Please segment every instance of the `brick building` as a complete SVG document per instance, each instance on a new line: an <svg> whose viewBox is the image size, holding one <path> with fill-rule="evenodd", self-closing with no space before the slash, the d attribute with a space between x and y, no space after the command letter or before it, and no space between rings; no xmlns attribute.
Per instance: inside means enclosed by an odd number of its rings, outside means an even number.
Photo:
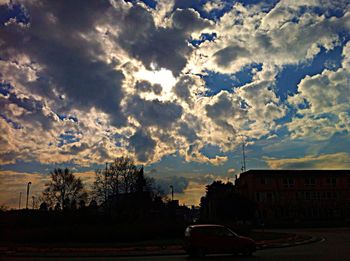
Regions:
<svg viewBox="0 0 350 261"><path fill-rule="evenodd" d="M258 205L257 219L262 222L268 225L303 224L317 225L318 224L343 224L350 223L350 170L250 170L240 174L235 183L235 187L239 193L255 201Z"/></svg>

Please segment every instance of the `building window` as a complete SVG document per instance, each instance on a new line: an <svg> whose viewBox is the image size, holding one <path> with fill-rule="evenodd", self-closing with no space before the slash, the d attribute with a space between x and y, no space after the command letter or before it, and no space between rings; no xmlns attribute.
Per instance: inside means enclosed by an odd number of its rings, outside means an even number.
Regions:
<svg viewBox="0 0 350 261"><path fill-rule="evenodd" d="M296 196L298 200L304 200L304 192L297 192Z"/></svg>
<svg viewBox="0 0 350 261"><path fill-rule="evenodd" d="M256 192L256 199L258 202L262 202L271 201L272 199L272 194L267 192Z"/></svg>
<svg viewBox="0 0 350 261"><path fill-rule="evenodd" d="M267 201L273 201L273 194L271 192L267 192L266 199L267 197Z"/></svg>
<svg viewBox="0 0 350 261"><path fill-rule="evenodd" d="M308 192L305 192L305 200L310 200L310 192L306 191Z"/></svg>
<svg viewBox="0 0 350 261"><path fill-rule="evenodd" d="M262 185L266 185L270 183L268 178L264 178L264 177L260 179L260 184Z"/></svg>
<svg viewBox="0 0 350 261"><path fill-rule="evenodd" d="M305 177L305 185L308 186L315 186L316 182L315 183L315 178L311 177L307 177L306 179Z"/></svg>
<svg viewBox="0 0 350 261"><path fill-rule="evenodd" d="M326 179L326 181L327 185L332 186L336 186L336 178L334 177L330 177Z"/></svg>
<svg viewBox="0 0 350 261"><path fill-rule="evenodd" d="M321 192L317 192L317 200L321 200Z"/></svg>
<svg viewBox="0 0 350 261"><path fill-rule="evenodd" d="M294 185L294 179L292 178L284 178L283 181L283 186L289 188L293 187Z"/></svg>

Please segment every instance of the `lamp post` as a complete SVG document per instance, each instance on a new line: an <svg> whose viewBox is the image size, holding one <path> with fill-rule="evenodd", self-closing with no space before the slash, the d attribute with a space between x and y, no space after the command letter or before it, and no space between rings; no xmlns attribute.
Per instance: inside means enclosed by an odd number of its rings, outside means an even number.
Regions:
<svg viewBox="0 0 350 261"><path fill-rule="evenodd" d="M172 197L172 202L174 199L174 189L173 185L170 185Z"/></svg>
<svg viewBox="0 0 350 261"><path fill-rule="evenodd" d="M18 209L21 209L21 204L22 192L20 192L19 197L19 205Z"/></svg>
<svg viewBox="0 0 350 261"><path fill-rule="evenodd" d="M26 209L28 209L28 201L29 195L30 185L33 183L29 182L28 181L27 188L27 192L26 205Z"/></svg>

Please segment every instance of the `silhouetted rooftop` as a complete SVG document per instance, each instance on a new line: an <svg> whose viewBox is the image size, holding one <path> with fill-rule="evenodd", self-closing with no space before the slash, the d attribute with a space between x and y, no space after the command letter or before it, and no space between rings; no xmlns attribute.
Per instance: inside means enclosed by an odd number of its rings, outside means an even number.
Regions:
<svg viewBox="0 0 350 261"><path fill-rule="evenodd" d="M277 169L279 170L273 169L252 169L245 172L241 173L241 175L259 175L263 174L280 175L316 175L335 174L335 175L350 174L350 169L335 170L333 169L328 170L322 169L323 170L313 169L302 169L290 170L292 169L285 170Z"/></svg>

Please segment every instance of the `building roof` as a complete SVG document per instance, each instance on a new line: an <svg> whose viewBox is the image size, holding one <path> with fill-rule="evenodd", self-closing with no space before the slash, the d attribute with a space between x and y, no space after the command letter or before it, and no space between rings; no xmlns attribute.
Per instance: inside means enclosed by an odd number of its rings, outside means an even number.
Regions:
<svg viewBox="0 0 350 261"><path fill-rule="evenodd" d="M331 169L333 170L327 170L321 169L323 170L313 169L305 169L301 170L301 169L292 170L288 170L264 169L252 169L247 171L240 174L241 175L263 175L261 174L268 175L324 175L329 174L340 175L345 174L349 175L350 173L350 169L337 170Z"/></svg>

